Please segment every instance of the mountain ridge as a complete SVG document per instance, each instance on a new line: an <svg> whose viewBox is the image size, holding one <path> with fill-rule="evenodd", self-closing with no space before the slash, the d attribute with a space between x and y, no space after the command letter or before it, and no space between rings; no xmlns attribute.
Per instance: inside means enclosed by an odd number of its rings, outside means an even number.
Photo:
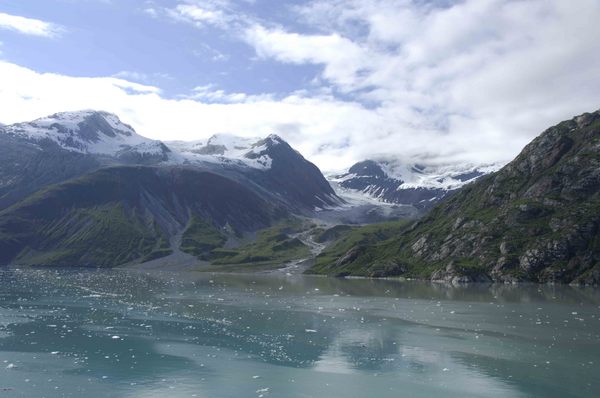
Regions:
<svg viewBox="0 0 600 398"><path fill-rule="evenodd" d="M104 167L121 165L186 166L208 169L256 186L263 185L260 189L273 191L279 195L278 201L300 212L309 212L320 206L331 206L342 202L335 194L318 169L278 136L273 134L257 140L221 135L211 137L206 143L176 143L171 147L165 143L140 136L129 125L122 123L118 117L107 112L86 110L73 112L62 112L32 121L0 127L0 161L3 165L0 169L0 210L14 204L43 187L75 178ZM286 170L272 170L271 152L276 153L278 167ZM302 190L296 187L306 183L306 188ZM236 147L235 140L244 144Z"/></svg>
<svg viewBox="0 0 600 398"><path fill-rule="evenodd" d="M177 252L188 260L207 258L214 249L220 249L219 256L240 261L246 258L222 247L230 240L235 242L274 226L283 219L312 216L317 209L342 203L317 167L306 159L279 136L272 134L258 140L216 136L204 143L174 150L163 143L138 136L130 126L121 123L118 117L104 112L82 111L56 114L30 122L0 128L0 263L28 265L110 267L161 259ZM263 231L261 243L254 246L255 258L288 259L294 253L305 253L309 250L299 241ZM145 152L148 147L155 148L156 152Z"/></svg>
<svg viewBox="0 0 600 398"><path fill-rule="evenodd" d="M384 203L411 205L423 212L446 198L454 192L480 177L496 170L501 166L497 164L484 164L480 165L466 164L428 165L406 163L398 159L388 158L369 159L358 162L351 166L346 172L329 176L329 180L338 187L338 194L343 196L345 192L359 193Z"/></svg>
<svg viewBox="0 0 600 398"><path fill-rule="evenodd" d="M124 123L115 115L104 111L84 110L71 112L61 112L28 122L18 123L3 127L4 133L36 141L50 140L66 150L84 153L90 153L117 157L121 154L131 150L142 155L162 155L166 161L166 155L169 151L162 142L146 138L136 133L132 127Z"/></svg>
<svg viewBox="0 0 600 398"><path fill-rule="evenodd" d="M410 225L378 239L352 244L339 254L325 253L310 272L335 275L396 276L424 278L456 283L478 281L514 282L520 281L600 284L600 111L579 115L548 129L528 144L514 160L498 171L467 185L450 198L435 207L423 218ZM342 240L338 245L338 250L345 247Z"/></svg>

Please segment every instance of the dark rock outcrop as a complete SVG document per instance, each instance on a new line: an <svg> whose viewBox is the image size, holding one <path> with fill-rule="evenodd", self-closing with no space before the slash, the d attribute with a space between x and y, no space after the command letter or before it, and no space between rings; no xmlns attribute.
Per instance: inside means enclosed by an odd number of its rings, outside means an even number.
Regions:
<svg viewBox="0 0 600 398"><path fill-rule="evenodd" d="M332 188L317 167L306 159L286 142L276 135L271 135L262 141L258 142L255 146L264 147L263 151L256 152L249 156L260 157L266 155L271 159L271 167L266 170L251 170L247 172L251 180L266 190L282 198L286 198L286 201L294 207L292 210L302 211L334 205L340 203L340 199L336 195Z"/></svg>

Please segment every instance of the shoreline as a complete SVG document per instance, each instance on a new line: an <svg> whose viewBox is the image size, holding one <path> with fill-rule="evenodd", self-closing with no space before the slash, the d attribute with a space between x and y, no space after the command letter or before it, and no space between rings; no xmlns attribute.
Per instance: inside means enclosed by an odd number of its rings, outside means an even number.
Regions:
<svg viewBox="0 0 600 398"><path fill-rule="evenodd" d="M114 267L56 266L38 266L11 264L0 265L0 268L16 270L25 269L69 270L76 271L80 270L93 271L113 270L152 273L166 273L210 275L245 275L268 276L296 276L315 278L329 278L341 280L362 280L402 282L417 282L456 287L501 285L508 286L569 286L575 288L587 288L600 289L600 285L552 282L543 283L531 281L473 281L454 283L450 281L414 278L398 276L380 277L358 276L352 275L340 276L306 273L302 272L308 269L307 264L313 259L306 259L286 263L286 266L268 269L258 269L243 271L238 269L230 271L222 269L201 270L202 263L186 266L176 266L172 268L144 267L144 263L140 264ZM286 272L293 270L297 272ZM231 266L239 266L235 264Z"/></svg>

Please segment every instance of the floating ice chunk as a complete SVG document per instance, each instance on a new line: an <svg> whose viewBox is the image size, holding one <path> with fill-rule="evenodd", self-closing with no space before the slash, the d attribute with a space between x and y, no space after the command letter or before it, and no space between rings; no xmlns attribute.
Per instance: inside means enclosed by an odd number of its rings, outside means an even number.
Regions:
<svg viewBox="0 0 600 398"><path fill-rule="evenodd" d="M120 339L120 336L116 335L115 335L110 338L114 339Z"/></svg>

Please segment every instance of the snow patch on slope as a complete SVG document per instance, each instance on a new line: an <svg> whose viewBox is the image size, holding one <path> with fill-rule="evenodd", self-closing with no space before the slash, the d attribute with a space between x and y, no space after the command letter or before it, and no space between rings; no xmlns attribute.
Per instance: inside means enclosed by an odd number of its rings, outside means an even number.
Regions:
<svg viewBox="0 0 600 398"><path fill-rule="evenodd" d="M327 178L336 195L344 201L344 202L336 206L340 208L354 207L364 205L396 206L396 204L383 201L368 192L345 188L340 185L341 180L337 180L331 176Z"/></svg>
<svg viewBox="0 0 600 398"><path fill-rule="evenodd" d="M473 181L483 175L496 171L503 166L497 164L485 165L463 164L439 165L407 165L400 162L387 161L379 163L388 177L404 182L397 189L420 188L452 190L457 189Z"/></svg>
<svg viewBox="0 0 600 398"><path fill-rule="evenodd" d="M354 196L355 200L360 199L360 195L364 195L366 200L372 200L384 203L412 205L421 208L427 208L446 197L449 193L470 183L482 176L498 170L502 165L498 164L483 165L461 164L432 165L408 164L396 159L366 160L355 164L346 172L328 176L328 180L336 190L337 194L342 197Z"/></svg>
<svg viewBox="0 0 600 398"><path fill-rule="evenodd" d="M504 164L487 164L483 165L465 164L431 165L406 164L399 161L389 160L380 160L376 162L384 173L384 178L398 181L397 190L417 188L432 189L454 190L474 181L481 176L499 170ZM328 176L328 180L338 183L359 178L370 178L374 176L349 173L338 173ZM373 194L377 192L379 187L373 186L364 191Z"/></svg>
<svg viewBox="0 0 600 398"><path fill-rule="evenodd" d="M239 137L227 134L218 134L213 136L206 141L196 141L190 142L178 141L168 142L167 145L179 155L184 163L198 164L203 162L230 165L241 165L253 168L266 170L271 168L272 164L272 159L268 154L268 150L270 143L268 139Z"/></svg>

